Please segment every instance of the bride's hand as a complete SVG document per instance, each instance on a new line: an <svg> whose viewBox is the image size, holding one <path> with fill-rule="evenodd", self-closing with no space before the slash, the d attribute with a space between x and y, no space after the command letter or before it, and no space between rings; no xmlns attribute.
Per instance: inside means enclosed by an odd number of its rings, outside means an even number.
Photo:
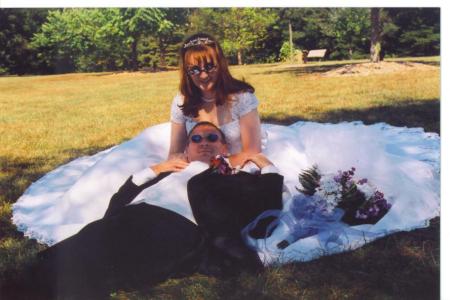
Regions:
<svg viewBox="0 0 450 300"><path fill-rule="evenodd" d="M232 167L236 167L238 166L243 167L244 165L253 154L254 156L253 152L252 154L244 152L239 153L235 154L234 154L228 157L230 163Z"/></svg>
<svg viewBox="0 0 450 300"><path fill-rule="evenodd" d="M261 153L257 153L257 154L250 155L244 163L244 164L250 161L257 165L260 169L261 169L269 165L273 165L273 164L265 155Z"/></svg>
<svg viewBox="0 0 450 300"><path fill-rule="evenodd" d="M154 165L150 167L155 173L157 176L161 173L166 172L178 172L182 170L188 166L189 164L186 160L186 159L178 157L173 157L175 158L170 158L158 164Z"/></svg>

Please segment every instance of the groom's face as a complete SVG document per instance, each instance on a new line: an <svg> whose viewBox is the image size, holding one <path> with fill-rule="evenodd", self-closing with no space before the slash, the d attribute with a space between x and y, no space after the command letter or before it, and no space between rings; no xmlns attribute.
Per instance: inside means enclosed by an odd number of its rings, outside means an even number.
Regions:
<svg viewBox="0 0 450 300"><path fill-rule="evenodd" d="M186 152L189 162L196 161L202 161L209 164L212 158L219 154L225 154L227 151L226 143L222 140L220 132L215 128L211 126L207 125L202 125L195 127L189 136Z"/></svg>

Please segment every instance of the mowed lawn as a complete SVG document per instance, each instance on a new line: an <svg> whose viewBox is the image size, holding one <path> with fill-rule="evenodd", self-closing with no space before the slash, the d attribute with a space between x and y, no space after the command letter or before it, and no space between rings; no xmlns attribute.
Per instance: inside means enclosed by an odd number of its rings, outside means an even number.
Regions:
<svg viewBox="0 0 450 300"><path fill-rule="evenodd" d="M133 137L146 127L168 121L171 101L177 92L179 77L177 70L157 73L136 72L73 74L42 76L0 77L0 282L7 277L21 276L21 267L43 246L23 237L10 222L11 206L31 183L59 165L80 156L92 154ZM430 228L392 235L352 252L323 258L312 262L268 269L259 275L243 274L235 278L221 279L196 275L181 279L171 279L153 289L133 292L120 292L113 294L112 298L199 299L315 299L319 298L336 299L426 299L438 298L439 291L439 220L435 219ZM398 126L423 127L427 131L440 132L440 57L401 59L420 62L437 67L373 75L325 77L322 73L359 61L310 63L306 65L267 64L232 67L232 73L238 78L244 78L254 86L260 103L259 109L263 122L289 124L301 120L333 122L360 120L367 124L383 122Z"/></svg>

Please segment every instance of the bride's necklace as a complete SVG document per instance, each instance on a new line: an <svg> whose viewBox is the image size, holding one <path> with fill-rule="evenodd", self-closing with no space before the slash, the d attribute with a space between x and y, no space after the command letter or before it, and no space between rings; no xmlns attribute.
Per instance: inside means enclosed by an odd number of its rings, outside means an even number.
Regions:
<svg viewBox="0 0 450 300"><path fill-rule="evenodd" d="M214 101L216 100L215 97L208 98L204 97L201 97L202 101L208 103L216 102Z"/></svg>

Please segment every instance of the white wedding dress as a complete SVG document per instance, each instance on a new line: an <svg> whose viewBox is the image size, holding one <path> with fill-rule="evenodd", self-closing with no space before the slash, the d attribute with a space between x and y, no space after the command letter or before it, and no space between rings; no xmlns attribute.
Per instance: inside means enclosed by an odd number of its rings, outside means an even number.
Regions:
<svg viewBox="0 0 450 300"><path fill-rule="evenodd" d="M385 198L392 204L392 208L377 224L354 226L344 231L339 243L324 243L328 237L323 233L298 240L283 250L278 249L274 246L289 234L287 227L280 225L269 238L253 241L264 263L268 264L310 260L324 255L353 249L382 236L399 231L407 231L428 226L430 219L440 215L440 136L435 133L426 133L420 128L393 127L385 123L366 125L360 122L347 122L336 124L324 124L312 122L298 122L289 126L263 124L263 151L278 168L291 195L295 197L299 185L298 176L301 171L316 164L322 172L329 173L356 168L356 178L366 178L385 194ZM56 243L74 234L87 224L102 217L108 205L110 198L131 174L166 158L169 146L170 123L164 123L146 129L133 139L94 155L81 157L57 168L32 184L13 206L13 223L27 236L49 245ZM196 163L179 173L167 177L151 188L143 191L132 204L143 201L168 208L194 221L187 199L186 182L191 176L204 170L207 166L201 163ZM239 131L239 122L226 124L226 133ZM288 212L290 208L290 200L284 202L283 211Z"/></svg>

